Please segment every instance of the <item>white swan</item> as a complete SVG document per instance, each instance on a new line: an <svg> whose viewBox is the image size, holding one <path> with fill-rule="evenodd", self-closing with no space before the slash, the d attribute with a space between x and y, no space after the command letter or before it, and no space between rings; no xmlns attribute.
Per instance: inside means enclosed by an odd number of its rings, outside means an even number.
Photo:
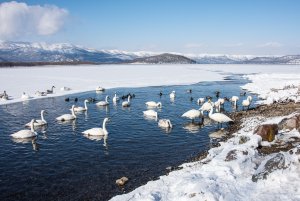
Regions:
<svg viewBox="0 0 300 201"><path fill-rule="evenodd" d="M21 97L22 100L27 100L31 98L29 95L24 92L23 93Z"/></svg>
<svg viewBox="0 0 300 201"><path fill-rule="evenodd" d="M97 88L96 86L96 91L105 91L105 88L98 86Z"/></svg>
<svg viewBox="0 0 300 201"><path fill-rule="evenodd" d="M149 101L145 103L147 107L156 107L161 108L162 107L162 103L161 102L157 102L157 103L153 101Z"/></svg>
<svg viewBox="0 0 300 201"><path fill-rule="evenodd" d="M219 98L218 100L221 105L224 105L225 101L225 98Z"/></svg>
<svg viewBox="0 0 300 201"><path fill-rule="evenodd" d="M35 127L40 126L48 125L47 124L47 122L44 118L44 114L48 114L47 113L45 110L41 110L41 119L35 120L34 125ZM31 122L28 123L24 126L29 127L31 126Z"/></svg>
<svg viewBox="0 0 300 201"><path fill-rule="evenodd" d="M209 118L216 122L218 122L218 125L220 122L221 126L222 128L222 123L233 122L233 120L224 114L220 113L213 113L213 107L211 107L211 109L209 113Z"/></svg>
<svg viewBox="0 0 300 201"><path fill-rule="evenodd" d="M170 120L168 119L160 119L158 122L158 126L164 128L172 128L172 125Z"/></svg>
<svg viewBox="0 0 300 201"><path fill-rule="evenodd" d="M156 111L152 110L145 110L147 111L143 111L144 116L151 117L155 117L156 121L158 118L158 113Z"/></svg>
<svg viewBox="0 0 300 201"><path fill-rule="evenodd" d="M84 107L78 106L77 108L75 105L74 110L76 112L88 111L86 110L88 110L87 103L90 101L86 100L84 102ZM71 109L70 109L71 111L73 110Z"/></svg>
<svg viewBox="0 0 300 201"><path fill-rule="evenodd" d="M21 130L13 134L10 135L14 138L28 138L37 136L37 134L34 129L34 123L36 123L35 119L32 119L30 123L30 125L31 129L29 130Z"/></svg>
<svg viewBox="0 0 300 201"><path fill-rule="evenodd" d="M177 92L173 91L170 93L170 98L173 99L176 97L176 93Z"/></svg>
<svg viewBox="0 0 300 201"><path fill-rule="evenodd" d="M113 99L114 104L115 103L119 101L119 98L115 92Z"/></svg>
<svg viewBox="0 0 300 201"><path fill-rule="evenodd" d="M36 91L35 95L36 94L38 96L46 96L48 94L45 92Z"/></svg>
<svg viewBox="0 0 300 201"><path fill-rule="evenodd" d="M202 109L201 111L194 109L192 109L184 113L181 117L183 117L187 118L192 119L192 121L193 123L196 118L201 118L203 122L204 115L203 117L203 113Z"/></svg>
<svg viewBox="0 0 300 201"><path fill-rule="evenodd" d="M198 106L199 105L204 103L205 102L205 98L199 98L197 101Z"/></svg>
<svg viewBox="0 0 300 201"><path fill-rule="evenodd" d="M107 118L106 117L103 121L103 125L102 128L93 128L83 131L82 133L86 135L96 136L100 136L107 135L108 133L107 129L106 128L106 124L109 119Z"/></svg>
<svg viewBox="0 0 300 201"><path fill-rule="evenodd" d="M204 112L204 111L209 112L210 111L212 106L214 106L214 103L209 100L203 104L200 109L200 110Z"/></svg>
<svg viewBox="0 0 300 201"><path fill-rule="evenodd" d="M63 86L65 87L60 88L61 91L70 91L72 89L68 87Z"/></svg>
<svg viewBox="0 0 300 201"><path fill-rule="evenodd" d="M216 108L217 112L220 112L221 108L221 102L219 100L214 103L214 107Z"/></svg>
<svg viewBox="0 0 300 201"><path fill-rule="evenodd" d="M243 110L245 106L246 107L249 109L250 105L252 101L252 97L250 96L248 96L247 99L242 101Z"/></svg>
<svg viewBox="0 0 300 201"><path fill-rule="evenodd" d="M128 100L123 102L122 103L122 107L130 107L131 104L130 101L131 96L128 96Z"/></svg>
<svg viewBox="0 0 300 201"><path fill-rule="evenodd" d="M109 96L107 95L105 99L105 101L100 101L97 103L95 104L98 106L105 106L109 105L108 98L109 100Z"/></svg>
<svg viewBox="0 0 300 201"><path fill-rule="evenodd" d="M5 90L3 93L3 94L0 95L1 100L8 100L8 96Z"/></svg>
<svg viewBox="0 0 300 201"><path fill-rule="evenodd" d="M231 97L230 102L232 102L233 106L237 107L235 106L237 106L237 101L238 103L239 97L237 96L232 96L232 99Z"/></svg>
<svg viewBox="0 0 300 201"><path fill-rule="evenodd" d="M72 114L65 114L60 116L56 118L56 120L61 121L66 121L73 120L77 118L75 114L74 107L75 109L75 105L72 105Z"/></svg>

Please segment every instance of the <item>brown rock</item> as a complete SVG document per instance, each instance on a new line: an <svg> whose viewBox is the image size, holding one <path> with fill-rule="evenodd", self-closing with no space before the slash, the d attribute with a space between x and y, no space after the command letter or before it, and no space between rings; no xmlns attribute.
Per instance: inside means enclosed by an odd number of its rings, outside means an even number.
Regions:
<svg viewBox="0 0 300 201"><path fill-rule="evenodd" d="M260 135L262 138L262 140L271 142L272 141L275 139L275 135L278 134L278 125L276 124L266 124L258 126L257 126L254 132L254 134Z"/></svg>
<svg viewBox="0 0 300 201"><path fill-rule="evenodd" d="M286 118L281 121L278 125L280 130L288 130L299 129L300 127L300 115L296 115L290 118Z"/></svg>

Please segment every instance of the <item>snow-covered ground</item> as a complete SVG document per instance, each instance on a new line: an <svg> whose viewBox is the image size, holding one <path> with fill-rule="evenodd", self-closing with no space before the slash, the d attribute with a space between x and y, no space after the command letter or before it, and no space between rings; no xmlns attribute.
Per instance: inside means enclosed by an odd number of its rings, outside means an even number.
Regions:
<svg viewBox="0 0 300 201"><path fill-rule="evenodd" d="M259 155L256 148L260 145L269 146L270 143L261 143L261 137L253 134L253 129L258 125L264 123L278 123L283 117L279 118L265 119L262 117L254 117L245 121L242 129L226 142L221 142L221 146L210 149L207 158L198 162L182 164L183 169L171 172L168 176L161 176L159 180L151 181L144 185L127 194L116 196L111 199L112 201L137 200L149 201L164 200L196 200L219 201L226 200L230 201L251 200L300 200L300 152L300 145L291 152L283 152L266 155ZM300 137L299 131L293 130L285 133L281 132L273 143L280 142L292 141L292 137Z"/></svg>
<svg viewBox="0 0 300 201"><path fill-rule="evenodd" d="M259 96L262 100L258 101L258 103L263 104L271 104L275 102L284 102L288 101L299 102L300 100L300 74L295 72L291 72L287 71L288 72L284 74L280 73L265 74L245 75L244 77L252 81L251 82L241 87L253 93L259 94Z"/></svg>
<svg viewBox="0 0 300 201"><path fill-rule="evenodd" d="M42 98L35 95L36 91L45 91L55 85L55 93L47 96L56 96L93 90L98 86L106 88L125 87L134 87L151 86L168 85L191 84L204 81L218 81L223 79L227 75L233 73L241 74L264 73L281 73L288 72L293 75L300 72L299 66L295 65L290 65L286 66L280 65L197 65L191 65L91 65L69 66L53 66L31 67L0 68L0 94L5 90L12 100L6 101L0 101L0 104L5 104L22 101L21 96L23 92L27 93L34 98ZM71 91L60 91L61 87L70 87Z"/></svg>

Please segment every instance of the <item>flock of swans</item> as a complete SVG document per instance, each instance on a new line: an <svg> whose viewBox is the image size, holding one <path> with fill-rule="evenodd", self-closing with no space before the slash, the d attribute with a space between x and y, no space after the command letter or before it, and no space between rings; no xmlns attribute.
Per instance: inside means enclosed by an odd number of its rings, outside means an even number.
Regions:
<svg viewBox="0 0 300 201"><path fill-rule="evenodd" d="M224 105L226 101L231 102L232 106L236 108L239 100L239 96L232 96L230 99L226 98L219 98L220 92L216 92L217 101L215 102L212 101L212 97L199 98L197 101L198 105L201 106L199 109L191 109L184 113L181 117L187 118L192 120L192 124L198 117L201 121L198 123L203 123L206 114L208 118L221 125L221 129L223 123L232 122L234 121L226 115L221 113L221 109ZM34 128L47 125L47 121L45 120L44 115L48 113L44 109L41 112L41 119L33 119L28 123L24 126L31 128L27 129L21 130L15 133L11 134L11 137L19 139L22 139L34 137L38 135ZM147 110L143 111L143 115L146 117L155 119L159 127L168 129L173 127L170 119L159 119L158 113L154 110L157 108L162 108L162 102L149 101L144 104L147 106ZM56 121L64 122L65 121L71 121L77 119L77 112L83 112L88 110L87 103L91 102L88 100L84 100L84 107L72 105L71 113L61 115L56 118ZM106 128L106 125L109 120L106 116L103 121L102 127L94 128L89 129L82 132L84 134L90 136L107 136L108 132ZM104 107L109 105L109 97L107 94L104 100L94 103L98 106ZM249 110L249 107L252 101L252 97L248 96L245 100L242 101L243 110L246 106ZM122 107L130 107L131 105L130 99L132 95L128 95L128 99L126 101L124 96L123 98ZM169 95L171 102L175 101L176 96L176 92L172 91ZM120 99L115 92L112 102L116 105L120 100ZM104 88L96 88L96 91L104 91ZM53 92L53 86L50 92L50 89L49 93ZM162 95L162 91L159 94L160 98ZM191 89L187 93L192 93Z"/></svg>

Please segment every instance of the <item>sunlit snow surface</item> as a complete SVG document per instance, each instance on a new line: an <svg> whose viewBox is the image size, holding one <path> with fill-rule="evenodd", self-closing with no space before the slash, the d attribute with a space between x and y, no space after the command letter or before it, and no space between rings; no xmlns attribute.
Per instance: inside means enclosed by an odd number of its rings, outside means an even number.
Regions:
<svg viewBox="0 0 300 201"><path fill-rule="evenodd" d="M34 98L42 98L35 95L36 91L44 92L53 85L56 87L54 93L45 97L56 96L87 91L94 90L98 85L105 88L126 87L133 87L154 86L167 85L192 84L204 81L221 81L226 75L234 73L241 74L264 73L289 73L293 75L300 72L299 66L295 65L205 65L194 65L91 65L69 66L53 66L31 67L0 68L0 94L5 90L12 100L7 101L0 101L0 104L5 104L22 101L21 96L23 92L27 93ZM70 87L71 91L61 91L61 87Z"/></svg>
<svg viewBox="0 0 300 201"><path fill-rule="evenodd" d="M295 72L286 70L286 73L257 74L253 75L246 75L245 77L252 81L251 82L242 87L254 93L259 94L259 96L262 100L258 103L267 104L271 104L275 102L283 102L287 101L300 102L300 87L298 91L298 87L300 86L300 76L299 72ZM282 67L285 68L285 66Z"/></svg>

